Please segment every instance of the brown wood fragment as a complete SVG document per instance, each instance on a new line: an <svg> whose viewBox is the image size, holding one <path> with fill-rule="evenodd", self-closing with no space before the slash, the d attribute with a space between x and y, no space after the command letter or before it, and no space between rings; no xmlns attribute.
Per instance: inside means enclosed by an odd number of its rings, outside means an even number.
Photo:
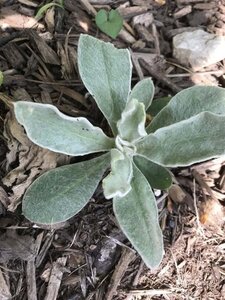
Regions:
<svg viewBox="0 0 225 300"><path fill-rule="evenodd" d="M64 94L76 101L83 105L84 107L89 108L89 106L86 101L85 97L73 89L69 89L71 88L61 86L53 85L53 87L56 91L60 91L59 92Z"/></svg>
<svg viewBox="0 0 225 300"><path fill-rule="evenodd" d="M124 19L129 19L136 16L140 15L146 12L147 12L148 8L144 6L136 6L126 7L122 6L117 9L121 15Z"/></svg>
<svg viewBox="0 0 225 300"><path fill-rule="evenodd" d="M215 8L216 7L216 3L214 2L210 2L212 3L199 3L195 5L194 4L194 9L203 10L210 10Z"/></svg>
<svg viewBox="0 0 225 300"><path fill-rule="evenodd" d="M136 297L146 296L150 296L163 295L167 295L172 293L172 291L168 289L155 289L147 290L149 289L144 290L136 289L138 290L133 290L129 291L129 295L131 295L133 297L138 296Z"/></svg>
<svg viewBox="0 0 225 300"><path fill-rule="evenodd" d="M120 259L118 263L115 268L114 272L110 281L109 287L105 297L105 299L110 300L114 298L112 297L116 294L117 288L118 287L123 276L126 271L128 266L135 257L136 256L134 252L131 250L127 248L124 248Z"/></svg>
<svg viewBox="0 0 225 300"><path fill-rule="evenodd" d="M173 14L174 18L177 19L181 18L187 15L192 12L192 7L193 6L189 5L187 6L186 6L177 11Z"/></svg>
<svg viewBox="0 0 225 300"><path fill-rule="evenodd" d="M34 2L35 1L25 0L18 0L18 2L20 2L22 4L32 7L38 7L38 3Z"/></svg>
<svg viewBox="0 0 225 300"><path fill-rule="evenodd" d="M136 42L136 40L129 32L122 28L119 34L118 33L118 37L119 37L127 43L130 44L132 44Z"/></svg>
<svg viewBox="0 0 225 300"><path fill-rule="evenodd" d="M35 264L37 268L39 267L47 254L47 252L51 245L54 237L54 232L50 232L52 233L49 233L46 237L44 244L43 244L41 249L36 258Z"/></svg>
<svg viewBox="0 0 225 300"><path fill-rule="evenodd" d="M142 59L140 59L140 64L143 68L147 70L150 75L161 82L162 84L167 86L168 87L175 93L177 93L181 91L182 89L175 84L170 80L163 74L157 70L156 70L155 66L153 66L145 63L147 62Z"/></svg>
<svg viewBox="0 0 225 300"><path fill-rule="evenodd" d="M30 300L37 300L37 293L36 284L35 267L34 260L31 260L27 262L26 273L27 292L27 299Z"/></svg>
<svg viewBox="0 0 225 300"><path fill-rule="evenodd" d="M143 40L147 42L154 42L154 38L153 36L145 26L138 24L134 26L136 27L135 28L138 33L138 34L142 40Z"/></svg>
<svg viewBox="0 0 225 300"><path fill-rule="evenodd" d="M29 30L29 35L31 39L35 44L41 55L45 63L56 65L60 65L60 61L55 51L49 46L47 44L37 33L37 32L33 30Z"/></svg>
<svg viewBox="0 0 225 300"><path fill-rule="evenodd" d="M152 28L152 32L154 40L154 44L156 53L159 55L160 55L160 49L159 36L156 26L153 22L151 26Z"/></svg>
<svg viewBox="0 0 225 300"><path fill-rule="evenodd" d="M144 263L142 260L141 263L140 263L138 271L133 281L132 287L134 288L138 285L140 276L141 276L142 271L143 272L144 267ZM130 294L128 294L125 300L132 300L133 298L134 297Z"/></svg>
<svg viewBox="0 0 225 300"><path fill-rule="evenodd" d="M1 49L6 59L13 68L17 69L21 69L23 68L25 64L25 60L21 53L20 52L16 44L11 42L12 43L9 43L3 47Z"/></svg>
<svg viewBox="0 0 225 300"><path fill-rule="evenodd" d="M134 26L138 24L142 25L146 27L148 27L153 23L154 19L154 17L152 13L148 11L148 12L145 13L134 17L133 20L133 22Z"/></svg>
<svg viewBox="0 0 225 300"><path fill-rule="evenodd" d="M178 6L179 5L192 4L206 2L209 0L176 0Z"/></svg>
<svg viewBox="0 0 225 300"><path fill-rule="evenodd" d="M139 62L137 58L134 54L130 48L131 57L134 67L135 68L139 78L139 80L142 80L144 77L144 75Z"/></svg>
<svg viewBox="0 0 225 300"><path fill-rule="evenodd" d="M50 277L46 295L44 299L45 300L56 300L58 295L59 288L61 284L62 278L64 271L65 270L63 270L66 264L67 258L65 257L59 257L53 264Z"/></svg>
<svg viewBox="0 0 225 300"><path fill-rule="evenodd" d="M88 13L89 13L93 16L95 16L97 12L93 6L92 6L88 0L79 0L79 1Z"/></svg>

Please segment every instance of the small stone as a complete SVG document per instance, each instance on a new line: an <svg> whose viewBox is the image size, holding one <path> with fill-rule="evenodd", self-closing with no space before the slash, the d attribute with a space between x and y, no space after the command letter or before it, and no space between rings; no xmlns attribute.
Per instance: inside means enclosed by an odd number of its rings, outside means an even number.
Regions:
<svg viewBox="0 0 225 300"><path fill-rule="evenodd" d="M191 66L194 71L196 71L204 67L217 63L225 58L225 37L221 36L218 36L214 34L210 34L200 29L190 32L184 32L173 37L173 55L178 61L184 65Z"/></svg>

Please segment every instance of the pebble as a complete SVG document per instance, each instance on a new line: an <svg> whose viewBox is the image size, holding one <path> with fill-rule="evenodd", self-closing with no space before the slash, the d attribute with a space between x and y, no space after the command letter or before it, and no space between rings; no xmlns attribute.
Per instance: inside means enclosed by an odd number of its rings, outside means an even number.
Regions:
<svg viewBox="0 0 225 300"><path fill-rule="evenodd" d="M173 37L173 56L182 64L190 67L191 66L194 71L196 71L204 67L206 67L216 63L224 59L225 57L225 37L212 34L206 32L201 29L190 32L184 32Z"/></svg>

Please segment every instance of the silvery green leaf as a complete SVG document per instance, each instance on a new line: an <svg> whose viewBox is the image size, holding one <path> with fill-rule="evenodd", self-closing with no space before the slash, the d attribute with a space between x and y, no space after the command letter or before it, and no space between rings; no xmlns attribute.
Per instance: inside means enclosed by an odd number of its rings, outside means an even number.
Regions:
<svg viewBox="0 0 225 300"><path fill-rule="evenodd" d="M118 132L119 136L125 141L134 142L147 135L146 131L145 130L145 124L146 116L144 104L135 99L131 99L127 104L123 112L122 111L121 119L117 122Z"/></svg>
<svg viewBox="0 0 225 300"><path fill-rule="evenodd" d="M146 265L151 268L157 267L161 262L163 254L163 239L158 220L158 211L154 195L148 182L142 173L134 166L133 178L131 184L132 188L128 194L121 198L116 196L113 200L113 206L115 215L121 228L134 247L142 258Z"/></svg>
<svg viewBox="0 0 225 300"><path fill-rule="evenodd" d="M112 44L106 43L88 35L81 34L79 39L78 50L78 64L80 75L87 89L94 98L98 106L108 121L114 133L117 133L116 123L120 118L121 114L125 107L130 90L132 70L132 66L129 51L124 49L116 49Z"/></svg>
<svg viewBox="0 0 225 300"><path fill-rule="evenodd" d="M124 155L123 153L116 149L112 149L111 152L111 171L109 175L105 178L103 180L103 184L102 182L104 194L106 199L108 199L112 198L116 196L122 197L124 196L130 191L131 187L130 183L132 178L133 171L132 162L130 157Z"/></svg>
<svg viewBox="0 0 225 300"><path fill-rule="evenodd" d="M203 112L186 120L174 124L157 130L154 134L150 134L146 137L136 144L138 154L158 164L169 167L186 166L199 162L224 155L225 155L225 115L218 115L207 112Z"/></svg>
<svg viewBox="0 0 225 300"><path fill-rule="evenodd" d="M49 171L40 176L27 190L24 196L22 204L23 213L27 219L33 222L41 224L53 224L63 222L77 214L87 203L95 191L96 188L104 173L110 164L110 155L108 153L97 158L75 164L63 166Z"/></svg>
<svg viewBox="0 0 225 300"><path fill-rule="evenodd" d="M211 112L217 114L225 114L225 89L217 87L209 86L196 86L184 90L180 92L170 100L169 104L164 107L160 112L153 120L147 128L147 132L151 133L162 127L166 127L167 126L187 119L202 112L206 111Z"/></svg>
<svg viewBox="0 0 225 300"><path fill-rule="evenodd" d="M155 117L167 104L168 106L168 104L172 97L167 96L169 97L164 97L156 99L153 100L150 107L148 108L147 113L151 115L153 117Z"/></svg>
<svg viewBox="0 0 225 300"><path fill-rule="evenodd" d="M134 156L134 163L146 178L152 188L163 190L168 188L171 186L172 182L172 178L170 172L165 168L146 159L146 158L139 156Z"/></svg>
<svg viewBox="0 0 225 300"><path fill-rule="evenodd" d="M146 111L151 104L154 96L154 94L155 90L153 82L151 79L152 78L146 78L137 83L132 90L129 96L129 100L136 99L140 102L145 104L145 109Z"/></svg>
<svg viewBox="0 0 225 300"><path fill-rule="evenodd" d="M19 123L24 126L27 134L31 141L40 146L56 152L62 153L74 156L83 155L91 153L109 150L114 146L114 141L105 135L101 129L92 125L86 118L77 118L69 117L63 114L55 107L51 105L34 103L30 102L20 101L15 103L15 114Z"/></svg>

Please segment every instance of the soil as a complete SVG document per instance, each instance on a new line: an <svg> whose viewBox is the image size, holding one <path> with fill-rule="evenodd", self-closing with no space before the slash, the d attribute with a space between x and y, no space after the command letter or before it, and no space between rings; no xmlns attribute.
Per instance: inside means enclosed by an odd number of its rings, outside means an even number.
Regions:
<svg viewBox="0 0 225 300"><path fill-rule="evenodd" d="M4 74L4 82L0 89L0 231L0 300L14 299L19 300L55 300L85 300L182 299L225 299L225 238L224 234L225 158L219 158L189 167L172 169L174 176L173 188L168 191L155 191L159 212L160 224L164 234L165 254L162 264L156 269L148 270L119 228L113 214L111 201L105 201L100 185L87 206L75 217L58 226L45 227L34 224L25 219L21 212L21 202L25 191L40 174L55 167L78 161L79 158L71 158L42 149L30 142L22 128L18 125L13 114L12 103L15 99L53 104L70 117L84 116L107 132L108 128L106 122L80 80L77 68L77 44L80 33L87 33L105 41L109 41L120 48L130 48L134 65L132 85L145 76L152 76L156 89L155 98L173 95L184 88L199 84L204 85L225 86L225 75L224 61L195 72L187 66L176 61L172 54L172 37L178 33L202 28L207 31L225 36L225 1L189 0L115 0L64 0L64 9L54 6L47 10L43 17L37 21L34 17L40 7L50 1L18 0L0 0L0 69ZM95 13L101 8L110 9L118 9L124 20L123 30L116 39L111 39L97 29L94 20Z"/></svg>

